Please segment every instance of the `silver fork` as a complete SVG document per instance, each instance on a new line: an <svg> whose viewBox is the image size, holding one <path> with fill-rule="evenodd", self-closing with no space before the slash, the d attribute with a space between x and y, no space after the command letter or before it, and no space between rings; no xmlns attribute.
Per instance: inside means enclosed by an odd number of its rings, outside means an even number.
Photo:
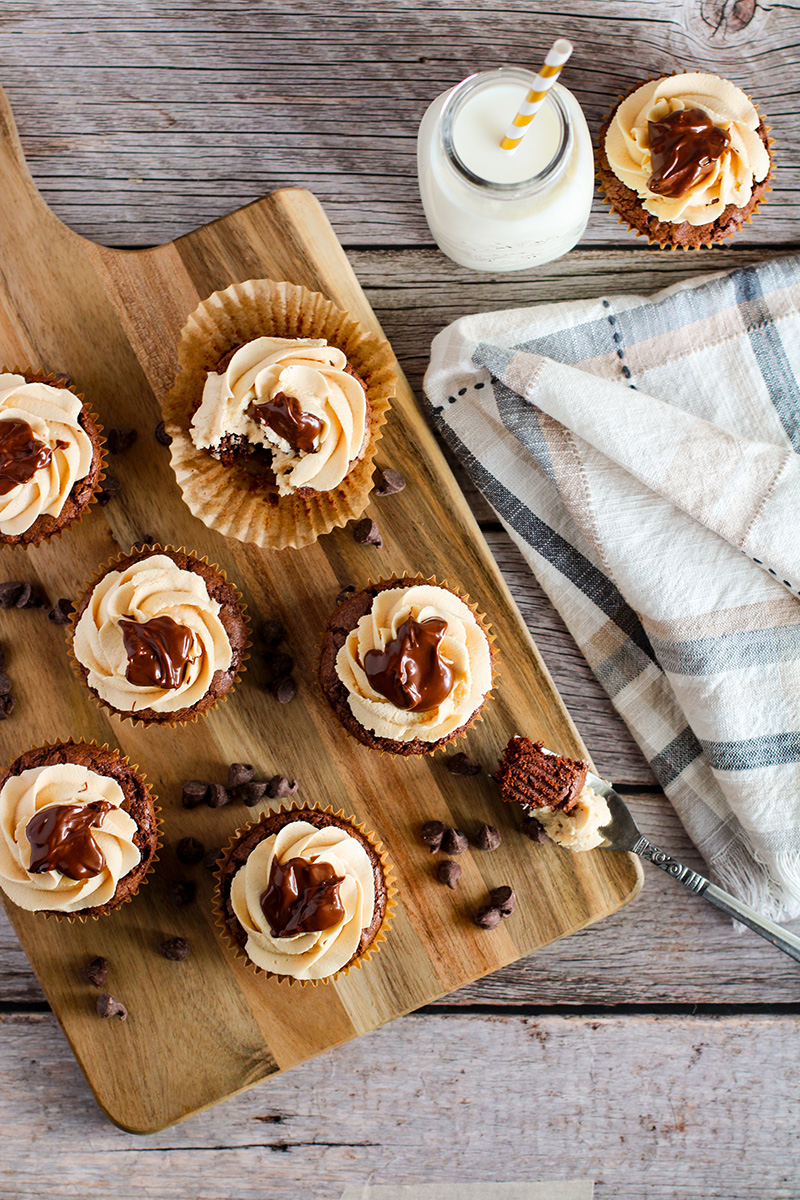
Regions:
<svg viewBox="0 0 800 1200"><path fill-rule="evenodd" d="M796 961L800 962L800 938L771 921L760 916L757 912L698 873L680 863L643 836L627 806L612 786L589 771L586 779L591 787L605 797L612 815L611 823L601 827L599 831L606 839L605 849L631 852L657 865L673 878L761 936Z"/></svg>

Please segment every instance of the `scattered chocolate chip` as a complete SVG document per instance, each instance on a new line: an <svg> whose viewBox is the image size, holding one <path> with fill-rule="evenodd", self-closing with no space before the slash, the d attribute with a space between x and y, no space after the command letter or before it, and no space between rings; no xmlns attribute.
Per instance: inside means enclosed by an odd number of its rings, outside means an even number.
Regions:
<svg viewBox="0 0 800 1200"><path fill-rule="evenodd" d="M239 763L232 763L229 767L227 785L229 789L237 788L241 785L249 782L254 779L255 771L251 764Z"/></svg>
<svg viewBox="0 0 800 1200"><path fill-rule="evenodd" d="M296 694L297 688L296 682L292 676L280 680L273 688L273 694L275 698L279 703L284 704L291 702Z"/></svg>
<svg viewBox="0 0 800 1200"><path fill-rule="evenodd" d="M133 548L140 552L148 549L154 545L157 544L159 539L153 534L149 533L145 533L142 537L135 542Z"/></svg>
<svg viewBox="0 0 800 1200"><path fill-rule="evenodd" d="M169 885L168 894L170 900L172 904L178 907L184 906L190 903L194 900L196 891L196 884L189 880L180 879L174 881Z"/></svg>
<svg viewBox="0 0 800 1200"><path fill-rule="evenodd" d="M260 803L267 791L268 786L266 782L253 780L240 785L236 790L238 798L243 801L245 805L252 807Z"/></svg>
<svg viewBox="0 0 800 1200"><path fill-rule="evenodd" d="M449 859L441 861L437 870L437 877L440 882L448 887L452 890L456 889L462 873L462 869L461 865Z"/></svg>
<svg viewBox="0 0 800 1200"><path fill-rule="evenodd" d="M462 854L468 847L468 839L464 833L449 826L445 831L440 846L441 851L447 854L456 855Z"/></svg>
<svg viewBox="0 0 800 1200"><path fill-rule="evenodd" d="M18 598L22 592L24 585L18 581L5 581L0 583L0 609L9 609L15 607Z"/></svg>
<svg viewBox="0 0 800 1200"><path fill-rule="evenodd" d="M97 956L91 959L81 968L80 973L83 978L93 986L97 988L101 988L105 982L108 975L109 967L108 961L105 957Z"/></svg>
<svg viewBox="0 0 800 1200"><path fill-rule="evenodd" d="M442 822L438 821L431 821L424 823L420 831L420 835L423 842L429 846L431 853L435 853L440 849L442 841L446 828Z"/></svg>
<svg viewBox="0 0 800 1200"><path fill-rule="evenodd" d="M211 808L218 808L224 806L230 802L232 798L227 790L222 784L216 783L210 783L208 786L208 793L204 802Z"/></svg>
<svg viewBox="0 0 800 1200"><path fill-rule="evenodd" d="M172 440L169 434L167 434L164 421L160 420L155 427L154 434L155 440L161 445L167 447L171 445Z"/></svg>
<svg viewBox="0 0 800 1200"><path fill-rule="evenodd" d="M348 584L341 589L336 598L336 604L339 605L356 593L357 589L355 584Z"/></svg>
<svg viewBox="0 0 800 1200"><path fill-rule="evenodd" d="M208 795L210 786L207 782L199 780L190 780L183 785L182 794L182 803L185 808L194 808L205 802Z"/></svg>
<svg viewBox="0 0 800 1200"><path fill-rule="evenodd" d="M97 501L102 506L106 505L122 491L122 484L117 478L112 475L106 475L102 487L97 494Z"/></svg>
<svg viewBox="0 0 800 1200"><path fill-rule="evenodd" d="M502 917L500 910L490 905L483 905L474 916L474 923L483 928L489 929L497 927L500 924Z"/></svg>
<svg viewBox="0 0 800 1200"><path fill-rule="evenodd" d="M276 646L286 639L286 631L282 622L276 618L270 618L262 623L258 631L258 636L262 644L266 648L271 648Z"/></svg>
<svg viewBox="0 0 800 1200"><path fill-rule="evenodd" d="M394 469L388 468L384 470L376 466L373 478L373 491L376 496L382 497L398 493L404 489L406 485L404 477Z"/></svg>
<svg viewBox="0 0 800 1200"><path fill-rule="evenodd" d="M490 899L493 907L499 911L502 917L508 917L515 911L516 905L516 897L513 888L508 885L503 885L493 889L490 893Z"/></svg>
<svg viewBox="0 0 800 1200"><path fill-rule="evenodd" d="M210 871L214 871L218 861L222 852L222 848L219 846L215 846L207 852L203 860L203 864L204 868Z"/></svg>
<svg viewBox="0 0 800 1200"><path fill-rule="evenodd" d="M102 993L97 999L96 1006L96 1010L99 1016L103 1018L112 1018L116 1017L123 1021L127 1019L128 1011L125 1005L108 993Z"/></svg>
<svg viewBox="0 0 800 1200"><path fill-rule="evenodd" d="M0 696L6 696L11 692L12 686L12 682L9 676L3 672L0 672Z"/></svg>
<svg viewBox="0 0 800 1200"><path fill-rule="evenodd" d="M487 824L482 824L479 828L474 838L474 845L479 849L483 851L492 851L496 849L500 846L502 839L498 830L494 827Z"/></svg>
<svg viewBox="0 0 800 1200"><path fill-rule="evenodd" d="M48 602L41 591L28 583L17 581L6 581L0 584L0 609L8 609L13 608L24 609L44 607L48 606Z"/></svg>
<svg viewBox="0 0 800 1200"><path fill-rule="evenodd" d="M0 671L5 671L7 664L7 658L6 653L4 648L0 643Z"/></svg>
<svg viewBox="0 0 800 1200"><path fill-rule="evenodd" d="M9 694L0 696L0 721L7 719L13 711L16 703L15 699L12 695Z"/></svg>
<svg viewBox="0 0 800 1200"><path fill-rule="evenodd" d="M107 447L110 453L115 455L123 453L131 447L136 441L138 436L136 429L114 428L110 428L106 436Z"/></svg>
<svg viewBox="0 0 800 1200"><path fill-rule="evenodd" d="M527 816L522 819L521 830L524 836L537 843L545 843L548 839L546 832L538 820L529 816Z"/></svg>
<svg viewBox="0 0 800 1200"><path fill-rule="evenodd" d="M364 517L356 523L353 529L353 538L356 543L366 545L374 545L379 548L383 545L382 539L377 524L372 518Z"/></svg>
<svg viewBox="0 0 800 1200"><path fill-rule="evenodd" d="M198 839L189 836L181 839L176 846L176 856L180 862L189 865L193 865L199 863L203 858L205 854L205 847Z"/></svg>
<svg viewBox="0 0 800 1200"><path fill-rule="evenodd" d="M290 654L283 652L277 652L265 656L265 663L271 681L276 682L288 677L292 674L294 667L294 659Z"/></svg>
<svg viewBox="0 0 800 1200"><path fill-rule="evenodd" d="M190 956L191 948L189 941L184 938L178 936L167 939L159 944L159 949L162 955L169 960L174 961L184 961Z"/></svg>
<svg viewBox="0 0 800 1200"><path fill-rule="evenodd" d="M270 799L281 798L286 798L296 793L298 789L298 785L296 780L289 780L286 776L280 775L276 775L271 778L267 787L267 793Z"/></svg>
<svg viewBox="0 0 800 1200"><path fill-rule="evenodd" d="M74 605L69 599L63 598L59 598L48 614L48 618L54 625L67 625L70 621L71 615L74 611Z"/></svg>
<svg viewBox="0 0 800 1200"><path fill-rule="evenodd" d="M459 752L446 758L445 763L446 768L451 774L459 776L470 776L479 774L482 769L481 764L471 760L467 754L463 752Z"/></svg>

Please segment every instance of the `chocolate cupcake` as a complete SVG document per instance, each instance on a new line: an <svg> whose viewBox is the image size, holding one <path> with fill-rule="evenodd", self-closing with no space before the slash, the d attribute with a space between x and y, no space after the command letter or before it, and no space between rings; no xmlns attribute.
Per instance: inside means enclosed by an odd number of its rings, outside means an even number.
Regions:
<svg viewBox="0 0 800 1200"><path fill-rule="evenodd" d="M36 545L79 520L94 498L99 486L103 462L103 445L98 424L81 397L64 381L54 376L33 372L3 371L0 375L0 543L25 546Z"/></svg>
<svg viewBox="0 0 800 1200"><path fill-rule="evenodd" d="M291 983L331 981L368 960L385 938L391 920L395 892L391 870L381 846L358 822L338 811L297 804L264 814L259 821L237 832L224 854L215 894L215 912L226 941L251 967Z"/></svg>
<svg viewBox="0 0 800 1200"><path fill-rule="evenodd" d="M72 654L79 674L99 703L121 717L145 723L180 724L194 719L217 705L234 687L246 656L247 624L241 597L218 568L184 551L154 546L112 560L90 584L76 606L70 633Z"/></svg>
<svg viewBox="0 0 800 1200"><path fill-rule="evenodd" d="M493 653L491 633L477 610L450 588L422 578L406 576L370 585L342 602L330 617L323 638L319 669L320 686L337 716L348 732L367 746L404 756L430 753L456 739L474 723L487 699L493 683Z"/></svg>
<svg viewBox="0 0 800 1200"><path fill-rule="evenodd" d="M143 777L117 751L91 743L72 741L31 749L12 763L0 780L0 887L10 900L25 910L70 918L98 917L116 909L133 897L156 858L159 828L154 798Z"/></svg>
<svg viewBox="0 0 800 1200"><path fill-rule="evenodd" d="M611 206L621 220L662 247L690 249L715 244L734 234L752 216L767 190L772 167L769 130L752 102L739 87L713 74L684 73L652 80L632 90L617 106L600 130L597 166L600 183Z"/></svg>

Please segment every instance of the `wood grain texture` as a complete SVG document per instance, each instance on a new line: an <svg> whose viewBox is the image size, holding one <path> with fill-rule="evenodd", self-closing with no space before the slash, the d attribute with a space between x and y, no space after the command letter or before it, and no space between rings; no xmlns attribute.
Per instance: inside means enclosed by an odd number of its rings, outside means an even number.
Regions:
<svg viewBox="0 0 800 1200"><path fill-rule="evenodd" d="M171 1129L141 1141L109 1126L98 1113L50 1015L10 1016L0 1026L0 1118L8 1200L44 1195L55 1200L112 1195L119 1200L230 1200L338 1200L347 1185L438 1182L476 1181L592 1178L596 1200L677 1200L797 1200L800 1172L795 1132L800 1080L786 1053L798 1034L796 1016L679 1017L671 1016L439 1016L424 1014L395 1023Z"/></svg>
<svg viewBox="0 0 800 1200"><path fill-rule="evenodd" d="M181 503L164 454L152 438L161 398L172 383L178 329L201 297L236 280L265 274L320 289L370 327L376 320L316 200L301 189L280 192L173 245L136 253L101 249L69 232L43 205L20 159L9 109L0 107L0 172L4 202L17 218L17 228L1 227L0 352L4 358L66 372L97 408L104 424L138 428L137 448L113 462L124 493L69 536L25 558L6 548L1 571L35 580L51 593L73 597L115 544L125 549L145 532L205 553L239 585L253 614L280 616L289 630L301 690L293 704L279 708L265 691L255 662L234 697L208 719L180 730L134 727L99 711L71 673L58 631L38 612L7 612L3 622L12 651L8 670L17 681L18 708L1 738L4 759L49 738L77 735L111 741L145 769L165 808L167 847L152 882L132 904L104 921L69 930L8 906L11 920L100 1103L115 1121L134 1131L150 1131L418 1006L621 907L639 889L639 864L623 855L563 855L550 845L533 854L487 777L455 780L437 760L395 762L351 742L334 719L315 685L314 670L321 628L342 583L418 569L458 584L489 613L504 665L503 683L468 745L491 768L510 734L521 729L566 753L582 753L581 741L561 704L480 532L403 379L380 453L410 481L406 491L379 504L384 547L357 546L343 529L301 551L269 554L206 531ZM373 964L325 987L296 990L255 976L228 957L210 923L210 875L198 879L198 904L175 913L167 899L174 840L190 832L209 845L223 844L247 816L244 807L188 812L179 805L180 783L186 777L219 778L232 760L253 762L263 777L280 770L300 778L303 801L341 805L378 832L397 870L402 900L389 941ZM437 884L416 833L419 823L434 816L467 828L489 819L506 833L503 855L466 855L458 898ZM79 962L97 952L118 960L113 988L131 1008L131 1020L98 1028L91 995L77 982ZM490 887L512 878L523 892L514 920L486 936L469 919ZM194 953L178 970L155 952L165 931L189 935Z"/></svg>
<svg viewBox="0 0 800 1200"><path fill-rule="evenodd" d="M568 36L577 48L563 79L582 104L593 134L620 94L639 81L676 70L699 69L730 76L764 108L776 139L779 167L772 196L756 220L736 237L738 246L797 242L800 229L800 140L794 115L798 65L797 6L792 3L758 5L719 0L663 0L658 5L621 0L560 0L559 5L472 0L468 7L445 0L375 0L355 7L340 0L206 0L205 4L97 2L66 6L58 0L22 0L0 13L4 83L15 108L35 178L58 215L83 235L107 244L144 245L168 241L277 187L296 184L315 190L345 245L431 245L416 183L415 142L418 124L430 100L471 72L511 62L535 67L555 36ZM584 244L640 245L597 197Z"/></svg>

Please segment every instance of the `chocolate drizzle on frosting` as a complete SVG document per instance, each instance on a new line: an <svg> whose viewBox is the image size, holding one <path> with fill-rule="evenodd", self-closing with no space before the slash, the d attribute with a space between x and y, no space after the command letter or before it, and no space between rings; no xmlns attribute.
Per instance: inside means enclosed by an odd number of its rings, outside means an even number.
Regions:
<svg viewBox="0 0 800 1200"><path fill-rule="evenodd" d="M706 174L728 146L731 139L725 129L716 126L702 109L693 108L673 111L658 121L648 121L648 130L652 172L647 182L648 189L655 194L671 198L681 198Z"/></svg>
<svg viewBox="0 0 800 1200"><path fill-rule="evenodd" d="M48 465L52 457L52 450L36 438L30 425L22 419L0 420L0 495L8 494L13 488L30 480L36 471Z"/></svg>
<svg viewBox="0 0 800 1200"><path fill-rule="evenodd" d="M26 836L31 846L30 874L35 874L55 870L73 880L87 879L99 875L106 865L105 858L92 833L92 829L100 826L105 816L114 806L104 799L82 804L56 804L39 809L26 825Z"/></svg>
<svg viewBox="0 0 800 1200"><path fill-rule="evenodd" d="M253 403L247 408L247 413L255 422L266 425L279 437L288 443L293 450L308 453L313 452L323 427L323 420L310 412L303 410L297 399L282 392L277 392L272 399L259 404Z"/></svg>
<svg viewBox="0 0 800 1200"><path fill-rule="evenodd" d="M330 863L294 857L282 863L273 857L268 887L261 896L261 908L269 924L272 937L288 937L298 934L324 931L338 924L345 914L339 893L339 886L345 877L338 876Z"/></svg>
<svg viewBox="0 0 800 1200"><path fill-rule="evenodd" d="M194 643L194 635L190 629L176 622L170 616L162 615L141 623L128 619L121 619L119 623L128 660L126 679L135 686L168 690L181 686L186 665L190 659Z"/></svg>
<svg viewBox="0 0 800 1200"><path fill-rule="evenodd" d="M399 628L396 637L390 640L383 651L373 649L366 653L363 666L369 682L376 691L402 710L425 711L437 707L449 695L454 683L454 674L450 665L440 656L439 647L448 623L442 618L434 617L418 622L410 616Z"/></svg>

